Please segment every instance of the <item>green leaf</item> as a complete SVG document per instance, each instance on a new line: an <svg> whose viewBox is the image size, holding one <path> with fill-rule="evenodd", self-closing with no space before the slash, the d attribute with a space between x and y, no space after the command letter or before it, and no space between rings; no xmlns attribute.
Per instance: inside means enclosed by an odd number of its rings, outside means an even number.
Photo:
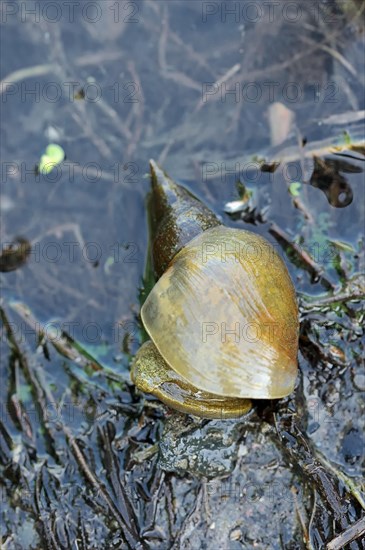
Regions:
<svg viewBox="0 0 365 550"><path fill-rule="evenodd" d="M352 142L350 134L345 130L343 133L343 135L344 141L346 145L351 145Z"/></svg>
<svg viewBox="0 0 365 550"><path fill-rule="evenodd" d="M299 182L292 182L289 187L289 191L291 195L295 197L300 195L301 185L301 183Z"/></svg>
<svg viewBox="0 0 365 550"><path fill-rule="evenodd" d="M63 161L65 157L65 153L62 147L56 144L49 144L46 149L45 153L41 157L38 169L40 173L45 174L49 173L59 164Z"/></svg>
<svg viewBox="0 0 365 550"><path fill-rule="evenodd" d="M65 153L62 147L56 144L49 144L47 147L45 152L47 156L51 158L53 162L57 163L57 164L61 163L64 159L65 157Z"/></svg>

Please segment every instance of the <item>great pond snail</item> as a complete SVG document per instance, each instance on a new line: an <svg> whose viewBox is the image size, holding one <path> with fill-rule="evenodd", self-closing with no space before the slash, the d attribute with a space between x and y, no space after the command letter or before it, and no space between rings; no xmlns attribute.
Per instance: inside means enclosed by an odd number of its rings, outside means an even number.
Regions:
<svg viewBox="0 0 365 550"><path fill-rule="evenodd" d="M295 290L284 262L269 242L253 232L225 227L214 214L185 188L175 183L154 161L150 161L152 188L150 200L151 250L153 269L158 280L142 306L141 313L142 322L151 339L142 345L135 357L131 371L132 381L141 391L152 394L174 409L205 418L230 418L245 414L251 407L251 399L277 399L288 395L293 391L296 379L299 323Z"/></svg>

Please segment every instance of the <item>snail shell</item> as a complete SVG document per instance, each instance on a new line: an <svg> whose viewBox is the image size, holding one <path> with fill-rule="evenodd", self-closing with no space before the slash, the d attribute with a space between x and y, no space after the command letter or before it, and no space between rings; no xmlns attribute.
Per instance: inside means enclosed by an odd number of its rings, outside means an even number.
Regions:
<svg viewBox="0 0 365 550"><path fill-rule="evenodd" d="M152 177L162 196L160 178L174 188L173 201L168 203L167 217L160 212L155 218L154 243L153 247L155 272L162 273L146 300L141 310L142 321L154 345L146 343L137 355L132 370L132 377L140 389L153 393L168 404L186 412L212 417L201 403L194 410L195 399L203 394L203 400L216 399L223 417L234 416L233 411L248 409L246 398L274 399L289 395L294 388L297 372L298 330L298 313L295 291L285 264L269 242L252 232L224 227L209 209L160 171L160 177L156 177L157 165L151 162ZM195 214L191 233L186 213L196 210L201 214L197 223ZM189 392L190 403L185 394L173 400L176 388ZM159 254L162 249L162 269L158 266ZM164 237L166 242L156 246L156 242ZM148 373L144 378L143 365Z"/></svg>

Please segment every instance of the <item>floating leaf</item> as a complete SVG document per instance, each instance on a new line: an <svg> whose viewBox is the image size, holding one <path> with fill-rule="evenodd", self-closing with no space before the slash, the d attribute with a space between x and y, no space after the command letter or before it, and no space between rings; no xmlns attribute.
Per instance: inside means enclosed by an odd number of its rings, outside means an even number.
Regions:
<svg viewBox="0 0 365 550"><path fill-rule="evenodd" d="M45 153L41 157L38 169L40 173L45 174L49 173L59 164L63 161L65 157L65 153L62 147L56 144L49 144L46 149Z"/></svg>
<svg viewBox="0 0 365 550"><path fill-rule="evenodd" d="M289 187L289 191L291 195L295 197L300 195L301 185L301 183L299 182L292 182Z"/></svg>

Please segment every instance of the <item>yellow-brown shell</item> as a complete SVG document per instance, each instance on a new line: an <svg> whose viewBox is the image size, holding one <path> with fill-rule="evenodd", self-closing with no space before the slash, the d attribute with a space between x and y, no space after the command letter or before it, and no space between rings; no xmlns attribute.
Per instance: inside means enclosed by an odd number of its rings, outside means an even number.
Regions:
<svg viewBox="0 0 365 550"><path fill-rule="evenodd" d="M298 330L298 313L295 291L285 264L269 242L256 234L243 230L217 226L205 231L191 240L173 259L148 296L141 310L143 323L156 347L168 365L195 388L218 396L263 399L279 398L290 394L294 388L297 372Z"/></svg>

